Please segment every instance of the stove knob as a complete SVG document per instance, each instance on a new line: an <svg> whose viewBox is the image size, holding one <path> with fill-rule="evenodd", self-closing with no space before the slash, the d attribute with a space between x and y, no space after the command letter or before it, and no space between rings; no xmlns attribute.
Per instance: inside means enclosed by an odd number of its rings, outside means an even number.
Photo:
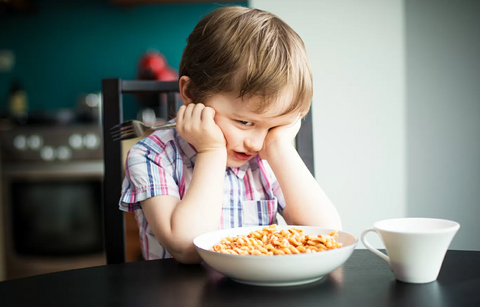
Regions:
<svg viewBox="0 0 480 307"><path fill-rule="evenodd" d="M23 135L19 135L14 138L13 143L15 148L22 151L27 149L27 138Z"/></svg>
<svg viewBox="0 0 480 307"><path fill-rule="evenodd" d="M72 134L69 138L69 144L73 149L77 149L78 150L83 148L83 145L82 136L78 134Z"/></svg>
<svg viewBox="0 0 480 307"><path fill-rule="evenodd" d="M45 146L41 148L40 152L40 156L43 160L48 161L53 161L56 157L55 149L50 146Z"/></svg>
<svg viewBox="0 0 480 307"><path fill-rule="evenodd" d="M66 161L70 159L72 156L72 152L70 148L66 146L59 146L56 151L57 153L57 158L62 161Z"/></svg>
<svg viewBox="0 0 480 307"><path fill-rule="evenodd" d="M95 134L91 133L84 135L83 139L83 143L85 147L92 150L97 149L100 145L100 141L99 137Z"/></svg>
<svg viewBox="0 0 480 307"><path fill-rule="evenodd" d="M34 135L36 134L32 135L28 138L28 145L30 149L34 150L38 150L42 147L43 143L43 138L39 135Z"/></svg>

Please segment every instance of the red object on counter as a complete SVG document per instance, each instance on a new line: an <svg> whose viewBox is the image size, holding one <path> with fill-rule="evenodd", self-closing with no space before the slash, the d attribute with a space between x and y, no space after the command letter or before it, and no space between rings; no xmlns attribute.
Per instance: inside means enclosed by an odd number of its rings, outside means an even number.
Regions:
<svg viewBox="0 0 480 307"><path fill-rule="evenodd" d="M173 68L169 66L165 56L157 51L149 51L140 57L137 68L137 79L142 80L169 81L178 81L178 73ZM166 93L160 93L145 92L143 93L137 93L136 96L137 100L145 107L152 108L157 108L162 105L166 104ZM161 117L167 117L160 110L158 114Z"/></svg>
<svg viewBox="0 0 480 307"><path fill-rule="evenodd" d="M164 55L158 52L152 52L147 53L140 58L138 68L138 78L141 80L149 80L172 81L177 80L178 76L175 70L169 66L166 59Z"/></svg>

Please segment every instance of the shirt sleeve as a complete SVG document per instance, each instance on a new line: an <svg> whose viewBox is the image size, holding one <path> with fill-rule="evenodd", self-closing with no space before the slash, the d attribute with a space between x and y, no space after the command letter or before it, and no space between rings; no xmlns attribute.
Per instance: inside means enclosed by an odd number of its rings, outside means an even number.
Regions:
<svg viewBox="0 0 480 307"><path fill-rule="evenodd" d="M131 212L140 208L140 202L152 197L162 195L168 195L180 198L179 191L178 179L176 175L176 164L178 152L173 141L163 143L159 139L147 138L142 140L131 148L128 153L125 165L125 176L122 187L122 193L119 206L120 210Z"/></svg>

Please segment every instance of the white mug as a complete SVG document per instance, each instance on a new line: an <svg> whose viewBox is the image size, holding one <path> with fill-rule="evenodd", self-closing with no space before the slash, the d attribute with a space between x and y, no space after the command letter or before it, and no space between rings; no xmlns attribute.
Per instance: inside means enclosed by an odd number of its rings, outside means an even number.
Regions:
<svg viewBox="0 0 480 307"><path fill-rule="evenodd" d="M428 283L436 280L440 271L446 252L450 244L460 227L457 222L442 219L426 218L398 218L380 221L375 223L373 227L362 232L361 239L364 245L370 250L388 263L397 280L409 283ZM367 241L365 237L367 233L372 231L379 234L385 246L388 256L371 246Z"/></svg>

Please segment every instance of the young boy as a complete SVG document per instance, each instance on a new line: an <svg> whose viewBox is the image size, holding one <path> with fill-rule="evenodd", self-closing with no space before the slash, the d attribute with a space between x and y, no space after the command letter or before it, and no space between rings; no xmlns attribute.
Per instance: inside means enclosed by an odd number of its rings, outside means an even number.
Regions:
<svg viewBox="0 0 480 307"><path fill-rule="evenodd" d="M135 212L140 231L143 255L145 260L172 257L183 263L195 263L201 261L192 242L196 236L216 229L275 224L277 210L289 225L314 225L337 229L342 229L338 213L307 168L292 145L292 141L300 128L301 120L309 110L312 96L312 79L309 63L302 40L288 25L271 13L243 7L223 7L205 16L197 25L188 38L179 69L179 82L180 94L184 104L177 113L175 130L157 131L133 146L129 152L126 164L126 173L120 205L121 210Z"/></svg>

